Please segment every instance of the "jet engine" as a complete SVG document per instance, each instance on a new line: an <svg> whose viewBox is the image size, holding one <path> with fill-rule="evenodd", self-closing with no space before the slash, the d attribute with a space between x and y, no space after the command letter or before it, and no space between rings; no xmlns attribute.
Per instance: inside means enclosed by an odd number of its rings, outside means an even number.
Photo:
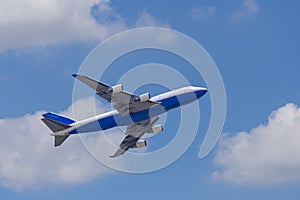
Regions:
<svg viewBox="0 0 300 200"><path fill-rule="evenodd" d="M135 101L137 101L144 102L149 100L150 98L150 94L148 93L144 93L146 94L143 94L138 97L137 97Z"/></svg>
<svg viewBox="0 0 300 200"><path fill-rule="evenodd" d="M111 88L111 92L114 93L119 93L123 91L123 87L122 84L120 84L118 85L112 86Z"/></svg>
<svg viewBox="0 0 300 200"><path fill-rule="evenodd" d="M136 144L131 148L140 148L148 146L147 145L146 141L144 140L143 140L136 142Z"/></svg>
<svg viewBox="0 0 300 200"><path fill-rule="evenodd" d="M163 126L161 125L157 125L153 127L152 128L150 131L150 133L158 133L162 131L163 131Z"/></svg>

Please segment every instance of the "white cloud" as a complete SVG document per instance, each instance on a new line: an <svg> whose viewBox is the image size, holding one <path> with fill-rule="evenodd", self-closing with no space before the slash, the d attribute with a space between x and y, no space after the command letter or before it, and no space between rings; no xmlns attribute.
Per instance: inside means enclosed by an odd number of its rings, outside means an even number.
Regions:
<svg viewBox="0 0 300 200"><path fill-rule="evenodd" d="M135 27L142 27L146 26L151 27L169 27L169 25L165 22L156 18L149 13L145 11L140 14L138 19L135 24Z"/></svg>
<svg viewBox="0 0 300 200"><path fill-rule="evenodd" d="M109 1L105 0L89 0L85 1L77 0L67 0L63 1L57 0L34 0L30 1L22 0L6 0L1 1L0 12L0 45L0 51L12 48L19 48L31 46L35 46L52 44L71 41L83 41L100 40L105 38L111 34L119 31L125 29L126 26L123 19L109 7ZM96 21L95 17L92 16L92 12L96 15L97 13L101 13L102 21Z"/></svg>
<svg viewBox="0 0 300 200"><path fill-rule="evenodd" d="M91 41L100 41L115 33L126 30L128 26L122 16L114 11L114 9L109 6L110 0L33 0L29 1L25 0L2 0L0 8L0 51L27 47L42 46L66 42ZM146 12L143 12L137 20L135 27L148 26L166 26L166 23L163 23Z"/></svg>
<svg viewBox="0 0 300 200"><path fill-rule="evenodd" d="M275 111L271 114L266 125L261 125L253 129L249 132L241 132L232 137L226 136L221 139L215 161L217 165L221 166L221 169L213 173L214 178L239 184L264 185L269 185L278 184L286 182L300 181L300 108L293 104L289 103Z"/></svg>
<svg viewBox="0 0 300 200"><path fill-rule="evenodd" d="M107 17L105 22L101 23L97 23L90 13L92 6L97 4L101 7L107 7L109 2L105 0L87 0L89 1L73 0L60 1L58 0L34 0L30 1L22 0L6 0L1 1L0 12L0 45L1 43L0 50L4 50L12 48L19 48L31 46L53 44L67 41L90 40L100 40L112 33L124 29L124 23L121 17L119 17L111 10L107 9L102 11L114 16L113 20Z"/></svg>
<svg viewBox="0 0 300 200"><path fill-rule="evenodd" d="M30 46L45 45L71 41L77 41L100 40L107 37L111 34L119 31L125 29L126 26L124 20L109 7L109 0L66 0L62 1L58 0L33 0L29 1L25 0L5 0L1 1L0 12L0 50L4 50L12 48L20 48ZM91 14L97 15L101 14L102 21L97 21Z"/></svg>
<svg viewBox="0 0 300 200"><path fill-rule="evenodd" d="M84 183L102 174L106 174L112 171L95 160L85 149L77 136L72 136L61 146L57 148L52 147L54 138L49 135L51 131L44 125L40 119L44 111L39 111L31 115L28 114L19 118L3 119L0 120L0 133L1 137L0 144L0 185L14 190L19 190L27 188L32 189L45 186L49 187L49 185L58 186L77 184ZM94 98L88 98L76 101L73 105L74 109L82 111L79 117L93 116L95 113L94 108L86 105L94 105ZM72 107L69 107L66 111L62 112L65 115L72 116ZM96 113L105 111L101 108L97 107ZM120 134L119 137L124 135Z"/></svg>
<svg viewBox="0 0 300 200"><path fill-rule="evenodd" d="M243 1L243 5L241 9L241 10L236 11L231 15L231 19L234 20L239 20L244 18L249 17L256 15L259 11L259 6L256 0L245 0Z"/></svg>
<svg viewBox="0 0 300 200"><path fill-rule="evenodd" d="M204 19L211 16L215 15L216 11L216 8L213 6L198 6L194 8L193 7L191 14L192 19L199 20Z"/></svg>

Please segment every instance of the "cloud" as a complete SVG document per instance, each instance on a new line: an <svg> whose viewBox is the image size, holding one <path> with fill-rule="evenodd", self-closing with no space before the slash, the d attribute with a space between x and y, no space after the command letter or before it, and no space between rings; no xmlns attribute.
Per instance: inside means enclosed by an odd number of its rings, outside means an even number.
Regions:
<svg viewBox="0 0 300 200"><path fill-rule="evenodd" d="M198 6L194 8L193 7L191 14L192 19L197 20L201 20L211 16L215 15L216 11L217 11L215 7L213 6Z"/></svg>
<svg viewBox="0 0 300 200"><path fill-rule="evenodd" d="M271 114L266 125L260 125L249 132L241 132L232 137L226 136L221 139L215 160L215 163L221 167L221 169L214 172L213 177L217 179L239 184L262 185L270 185L279 184L287 182L300 182L300 108L293 104L289 103L275 111Z"/></svg>
<svg viewBox="0 0 300 200"><path fill-rule="evenodd" d="M145 11L140 14L138 19L135 24L135 27L142 27L146 26L151 27L169 27L169 25L165 22L156 18L149 13Z"/></svg>
<svg viewBox="0 0 300 200"><path fill-rule="evenodd" d="M60 186L78 184L84 183L102 174L112 173L112 171L95 160L85 149L77 136L72 136L61 146L57 148L53 148L53 137L49 137L50 130L44 125L40 119L44 111L39 111L34 114L26 115L18 118L4 119L0 119L0 133L1 137L0 144L0 185L14 190L33 189L45 186ZM60 113L68 116L72 116L72 108L81 111L78 117L83 118L90 116L94 116L95 112L94 107L85 105L94 105L96 99L92 98L88 98L77 101L65 111ZM96 113L104 112L103 106L96 101ZM121 133L119 136L124 137Z"/></svg>
<svg viewBox="0 0 300 200"><path fill-rule="evenodd" d="M68 42L87 42L94 41L99 42L111 35L129 28L122 16L114 11L110 4L110 0L66 0L62 1L58 0L2 0L0 8L0 51L11 49L15 49L27 47L44 46ZM136 22L136 26L165 26L167 23L162 23L146 12L143 12Z"/></svg>
<svg viewBox="0 0 300 200"><path fill-rule="evenodd" d="M4 50L12 48L19 48L31 46L47 45L71 41L79 41L102 40L111 34L119 31L125 29L126 26L124 20L109 7L109 0L89 0L85 1L79 0L66 0L62 1L58 0L34 0L30 1L22 0L5 0L1 1L0 12L0 44L1 42L0 50ZM96 17L101 13L102 20L98 22Z"/></svg>
<svg viewBox="0 0 300 200"><path fill-rule="evenodd" d="M243 5L241 9L241 10L236 11L231 15L231 19L234 20L239 20L244 18L249 17L256 15L259 11L259 6L256 0L245 0L243 1Z"/></svg>

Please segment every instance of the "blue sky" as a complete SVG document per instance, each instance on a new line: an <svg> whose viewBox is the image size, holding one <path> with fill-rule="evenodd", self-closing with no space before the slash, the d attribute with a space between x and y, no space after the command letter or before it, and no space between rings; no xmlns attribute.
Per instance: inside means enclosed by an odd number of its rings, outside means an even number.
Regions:
<svg viewBox="0 0 300 200"><path fill-rule="evenodd" d="M0 88L1 92L0 133L2 137L0 148L0 196L6 199L61 199L104 198L117 199L121 198L146 199L160 198L177 199L187 198L194 199L204 198L215 199L299 199L300 167L299 149L300 111L300 94L297 89L300 84L299 73L300 62L298 56L300 49L299 38L299 1L282 2L278 1L234 0L229 2L208 0L198 1L140 1L136 0L96 1L51 1L16 1L1 2L0 9ZM130 174L113 171L97 163L90 157L79 143L66 144L62 149L53 150L52 138L48 135L49 131L39 121L40 116L45 110L69 114L72 101L72 92L74 81L70 75L76 72L87 55L98 43L115 33L132 28L150 26L168 27L181 32L193 38L207 50L217 65L223 78L227 94L227 115L224 128L224 136L208 157L203 160L198 160L198 153L210 115L209 110L210 103L208 95L198 101L203 113L203 130L199 131L192 145L180 159L165 169L146 174ZM119 60L116 64L125 64L127 69L135 65L154 61L176 66L184 62L175 63L171 56L152 51L150 59L145 52L135 55L137 59ZM62 169L79 170L79 175L63 173ZM114 78L107 78L107 82L114 83ZM171 115L177 116L178 111L172 111ZM74 162L68 158L77 156ZM151 93L159 93L159 88ZM69 153L68 148L75 151ZM68 160L63 164L65 156Z"/></svg>

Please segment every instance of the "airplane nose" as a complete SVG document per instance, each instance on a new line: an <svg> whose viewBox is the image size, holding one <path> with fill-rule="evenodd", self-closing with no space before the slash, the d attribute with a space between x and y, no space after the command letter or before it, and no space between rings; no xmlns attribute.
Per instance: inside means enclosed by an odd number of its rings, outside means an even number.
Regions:
<svg viewBox="0 0 300 200"><path fill-rule="evenodd" d="M202 91L203 95L207 93L208 89L206 88L201 88L200 91Z"/></svg>
<svg viewBox="0 0 300 200"><path fill-rule="evenodd" d="M197 97L199 98L205 94L207 93L208 89L203 87L194 87L194 92L195 92Z"/></svg>
<svg viewBox="0 0 300 200"><path fill-rule="evenodd" d="M209 89L203 87L201 88L199 89L206 92L209 91L207 90Z"/></svg>

